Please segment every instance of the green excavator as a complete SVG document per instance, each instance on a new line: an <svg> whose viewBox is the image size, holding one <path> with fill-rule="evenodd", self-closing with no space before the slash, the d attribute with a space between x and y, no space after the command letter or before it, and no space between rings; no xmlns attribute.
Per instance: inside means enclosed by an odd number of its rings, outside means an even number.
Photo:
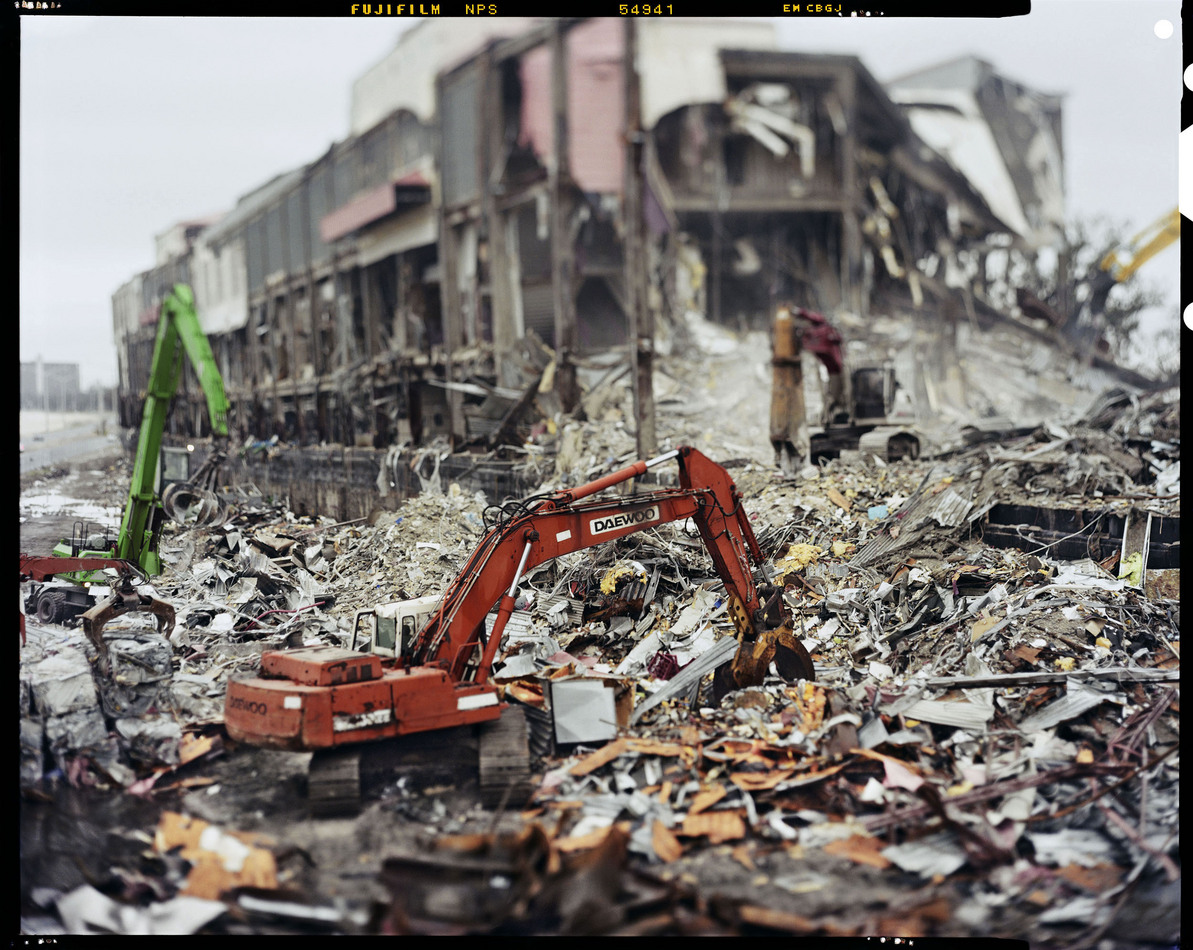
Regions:
<svg viewBox="0 0 1193 950"><path fill-rule="evenodd" d="M182 283L175 285L162 301L130 487L119 532L113 537L108 531L92 532L82 523L77 523L71 537L54 546L53 558L22 555L22 578L38 579L26 601L26 613L44 622L62 622L99 611L104 620L130 609L153 609L160 617L164 614L144 595L134 599L134 575L144 578L160 575L162 568L158 547L162 526L167 518L183 522L216 524L225 513L214 491L216 476L227 454L219 443L227 439L229 406L214 354L200 324L192 288ZM159 491L159 466L165 470L162 445L168 411L181 379L184 352L190 360L206 398L212 434L217 442L205 462L194 472ZM89 590L91 584L111 585L113 568L122 580L109 598L99 604ZM35 560L39 567L36 576L27 569ZM73 582L69 584L50 583L53 578Z"/></svg>

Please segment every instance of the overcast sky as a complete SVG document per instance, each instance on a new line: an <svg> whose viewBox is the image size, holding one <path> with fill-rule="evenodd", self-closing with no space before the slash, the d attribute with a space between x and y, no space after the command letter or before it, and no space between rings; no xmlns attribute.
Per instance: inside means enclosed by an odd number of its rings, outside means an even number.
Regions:
<svg viewBox="0 0 1193 950"><path fill-rule="evenodd" d="M83 385L116 382L110 296L120 285L154 264L153 238L175 222L231 209L238 198L280 172L308 163L348 134L351 82L393 48L403 23L399 19L80 17L41 15L20 20L20 359L80 362ZM962 55L980 55L1007 77L1043 92L1063 94L1067 198L1070 215L1099 215L1140 228L1176 204L1181 62L1179 0L1034 0L1029 17L999 19L785 19L778 21L782 49L857 54L879 81ZM1178 321L1180 253L1172 248L1147 266L1146 279L1168 293L1169 307L1148 322ZM1175 29L1167 40L1156 37L1155 23L1167 19Z"/></svg>

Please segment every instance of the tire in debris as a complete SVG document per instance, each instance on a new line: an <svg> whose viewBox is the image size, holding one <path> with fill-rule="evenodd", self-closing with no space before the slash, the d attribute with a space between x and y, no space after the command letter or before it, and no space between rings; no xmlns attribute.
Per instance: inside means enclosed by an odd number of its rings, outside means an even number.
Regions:
<svg viewBox="0 0 1193 950"><path fill-rule="evenodd" d="M61 618L65 601L65 593L53 591L42 595L38 604L37 611L38 620L43 623L57 623Z"/></svg>
<svg viewBox="0 0 1193 950"><path fill-rule="evenodd" d="M888 451L888 460L892 461L905 460L915 460L919 458L920 451L918 439L910 436L895 436L890 441Z"/></svg>
<svg viewBox="0 0 1193 950"><path fill-rule="evenodd" d="M914 460L919 457L919 440L914 434L889 426L876 428L862 435L858 442L858 449L864 458L874 455L886 461L896 461L904 459Z"/></svg>

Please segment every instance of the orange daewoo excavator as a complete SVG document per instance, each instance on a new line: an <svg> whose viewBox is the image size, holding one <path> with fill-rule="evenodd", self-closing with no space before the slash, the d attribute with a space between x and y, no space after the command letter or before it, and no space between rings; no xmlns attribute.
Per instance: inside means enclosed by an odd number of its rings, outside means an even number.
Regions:
<svg viewBox="0 0 1193 950"><path fill-rule="evenodd" d="M781 589L754 584L751 562L766 574L766 562L729 472L692 447L681 447L650 460L638 462L579 487L541 494L503 508L504 518L489 531L417 632L384 631L380 618L373 626L369 653L321 646L263 653L260 676L231 679L226 695L225 724L232 739L256 746L313 752L308 795L312 811L332 812L359 798L361 775L360 752L376 740L457 727L479 730L480 788L486 801L524 789L529 772L526 726L518 708L508 708L489 676L522 579L526 571L548 560L668 522L693 520L726 589L728 608L740 645L732 660L716 671L714 685L719 693L762 682L772 662L788 681L814 679L812 658L795 635ZM600 499L591 496L642 475L655 466L672 459L679 461L679 487ZM454 747L437 735L432 748L443 750ZM488 633L486 619L496 604L496 616Z"/></svg>

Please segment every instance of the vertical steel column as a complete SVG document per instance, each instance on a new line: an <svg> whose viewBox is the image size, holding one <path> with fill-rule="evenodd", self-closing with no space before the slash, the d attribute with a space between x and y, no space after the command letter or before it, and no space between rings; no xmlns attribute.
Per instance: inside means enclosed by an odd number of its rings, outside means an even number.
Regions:
<svg viewBox="0 0 1193 950"><path fill-rule="evenodd" d="M519 334L515 324L508 233L505 212L499 207L496 196L502 192L505 150L504 136L506 104L502 98L504 62L493 62L491 51L485 51L486 79L484 95L485 111L490 120L483 142L485 161L482 167L482 214L485 225L484 234L489 250L489 278L495 370L499 384L507 386L516 384L516 373L506 371L506 357L516 346Z"/></svg>
<svg viewBox="0 0 1193 950"><path fill-rule="evenodd" d="M641 128L639 75L636 66L637 42L636 22L628 17L624 24L623 70L624 75L626 147L624 177L624 253L629 345L632 368L637 453L643 458L653 455L657 448L657 439L653 393L653 362L654 322L649 300L643 213L643 159L645 135Z"/></svg>
<svg viewBox="0 0 1193 950"><path fill-rule="evenodd" d="M856 75L852 68L844 67L838 78L838 86L845 118L846 129L842 139L841 158L843 249L841 262L842 298L855 313L860 315L863 311L861 278L862 239L859 219L860 197L857 172L858 152L856 137L857 119Z"/></svg>
<svg viewBox="0 0 1193 950"><path fill-rule="evenodd" d="M579 402L579 392L573 360L576 347L575 293L573 284L574 255L570 225L571 219L568 98L566 37L564 24L557 20L552 26L550 36L554 160L550 169L548 186L551 211L551 245L556 365L556 389L564 412L571 412Z"/></svg>

